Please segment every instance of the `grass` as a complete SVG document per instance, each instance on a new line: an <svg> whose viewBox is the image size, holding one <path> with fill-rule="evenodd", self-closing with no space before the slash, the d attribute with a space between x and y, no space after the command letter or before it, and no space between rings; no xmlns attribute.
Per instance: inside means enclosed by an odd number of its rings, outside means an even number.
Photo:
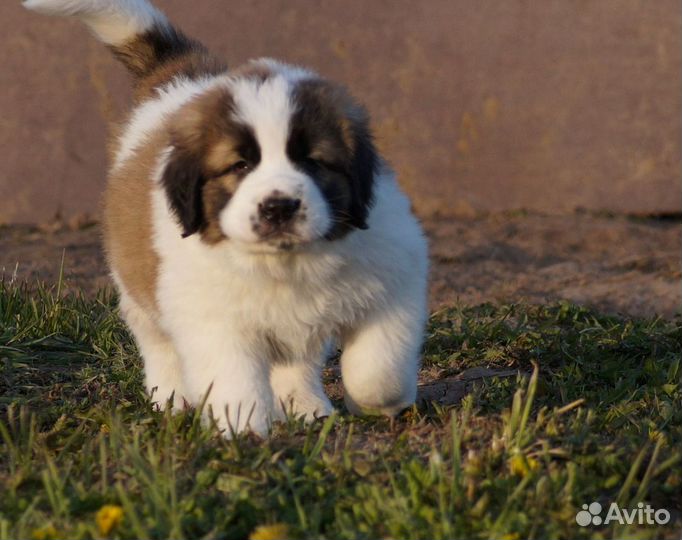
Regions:
<svg viewBox="0 0 682 540"><path fill-rule="evenodd" d="M267 441L246 435L227 442L193 410L175 416L153 410L143 390L140 358L115 309L115 298L104 293L91 300L4 282L0 286L0 539L101 538L472 538L678 538L682 527L682 397L681 378L682 328L679 321L618 319L564 303L549 306L495 305L441 310L430 318L423 365L446 376L476 366L519 370L519 376L484 379L456 407L426 406L412 408L394 421L353 417L344 413L306 427L297 418L276 426ZM576 512L592 501L635 509L638 501L671 511L668 525L609 525L581 528L575 523Z"/></svg>

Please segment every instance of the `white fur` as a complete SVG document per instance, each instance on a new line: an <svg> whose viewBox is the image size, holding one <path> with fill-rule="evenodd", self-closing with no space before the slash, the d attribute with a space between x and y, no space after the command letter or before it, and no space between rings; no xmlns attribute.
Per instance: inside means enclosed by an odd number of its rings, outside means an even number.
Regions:
<svg viewBox="0 0 682 540"><path fill-rule="evenodd" d="M290 95L291 81L285 74L273 77L262 83L253 80L235 79L229 85L234 98L237 119L253 128L261 150L261 160L256 169L246 177L221 216L221 226L228 238L238 242L256 243L261 240L252 227L252 222L257 219L258 205L276 191L282 196L300 199L302 203L300 215L305 215L305 219L296 220L294 231L302 241L312 241L325 235L331 227L331 220L327 204L321 192L310 178L296 169L286 156L286 145L289 133L289 120L294 111Z"/></svg>
<svg viewBox="0 0 682 540"><path fill-rule="evenodd" d="M139 350L144 359L145 369L145 384L153 402L163 408L169 401L172 408L176 409L181 408L184 399L183 368L170 337L163 332L151 314L136 303L115 271L111 273L120 294L120 312L133 333Z"/></svg>
<svg viewBox="0 0 682 540"><path fill-rule="evenodd" d="M275 413L277 418L284 419L286 415L292 413L297 416L301 415L309 419L331 415L333 411L331 403L325 393L321 378L322 362L324 356L310 358L308 362L289 362L285 360L274 363L270 370L270 382L274 399Z"/></svg>
<svg viewBox="0 0 682 540"><path fill-rule="evenodd" d="M163 190L157 189L154 196L155 247L161 260L157 293L161 315L159 323L175 344L183 362L185 394L190 402L197 403L212 384L208 401L216 415L221 426L239 431L246 428L247 411L252 412L249 428L265 434L271 421L282 416L282 405L308 417L330 414L331 407L322 390L319 376L327 340L336 338L344 349L341 362L347 404L352 411L393 414L414 401L419 354L426 314L427 252L423 235L391 173L385 170L377 181L376 202L369 219L369 231L357 231L336 242L318 241L306 249L292 253L253 253L230 241L209 248L196 235L182 240L178 224L168 208ZM265 335L273 334L288 352L288 358L271 358Z"/></svg>
<svg viewBox="0 0 682 540"><path fill-rule="evenodd" d="M251 63L256 64L260 64L284 77L288 81L292 83L311 78L317 75L312 71L303 67L284 63L275 59L267 57L252 60Z"/></svg>
<svg viewBox="0 0 682 540"><path fill-rule="evenodd" d="M251 226L252 220L257 219L258 205L275 192L302 201L301 212L305 213L305 219L297 219L292 228L300 240L306 242L321 238L328 232L331 226L331 220L327 204L321 192L310 178L295 169L289 164L263 161L255 171L247 176L229 204L221 213L221 228L232 241L253 244L252 249L265 249L267 246L259 246L260 238Z"/></svg>
<svg viewBox="0 0 682 540"><path fill-rule="evenodd" d="M279 75L260 83L225 75L196 81L176 80L135 110L119 142L114 169L133 157L152 131L162 129L166 118L214 85L226 84L234 94L237 117L252 127L262 152L258 167L245 178L220 216L220 226L230 239L211 245L204 243L198 234L184 238L160 182L171 148L161 152L152 183L152 243L159 260L156 288L157 312L148 312L133 299L114 267L112 272L121 294L121 312L133 332L145 362L146 387L160 405L172 397L175 408L185 400L195 406L207 395L207 405L227 434L249 428L261 434L288 410L309 418L331 414L332 408L319 379L330 341L343 348L341 363L346 402L351 411L393 414L414 401L426 308L427 243L392 173L383 163L375 181L375 201L368 218L368 230L357 230L334 242L322 238L331 226L330 210L315 183L291 164L286 154L286 141L292 113L291 88L293 83L316 75L306 70L265 59L259 60ZM153 24L166 24L164 17L144 0L26 0L25 7L46 13L79 16L107 43L120 44ZM294 227L299 240L291 250L265 249L249 225L260 203L276 190L302 200L301 215Z"/></svg>
<svg viewBox="0 0 682 540"><path fill-rule="evenodd" d="M79 18L91 29L100 40L107 44L117 46L125 43L156 24L162 26L168 25L166 17L149 3L145 0L24 0L23 5L28 9L47 15L67 16Z"/></svg>
<svg viewBox="0 0 682 540"><path fill-rule="evenodd" d="M221 216L221 226L231 239L213 246L203 244L198 234L182 239L180 226L169 208L164 190L158 183L153 192L153 241L160 263L156 292L160 315L153 330L134 308L126 307L123 313L136 336L145 361L147 388L157 388L157 402L161 403L175 392L175 406L181 396L192 404L199 404L210 389L207 404L227 435L249 428L263 435L273 419L282 418L285 409L309 418L331 414L332 408L321 384L320 374L329 340L334 339L344 350L341 361L346 402L351 411L393 414L414 401L426 307L427 252L425 239L404 195L399 191L392 172L383 165L375 186L375 202L368 219L369 230L353 232L336 242L320 239L330 222L326 203L312 181L293 167L286 157L285 144L291 110L287 81L276 77L271 85L258 87L220 78L199 87L173 86L161 100L148 103L149 113L138 111L123 139L131 149L144 142L142 117L156 110L163 116L214 84L227 84L237 89L235 102L241 119L253 127L263 152L260 166L245 178ZM299 233L308 227L309 236L291 252L261 249L247 226L258 202L276 189L303 197L309 209L319 209L318 219L311 210ZM160 180L170 148L161 153L154 180ZM268 338L275 338L286 357L274 357ZM122 283L122 306L130 305Z"/></svg>
<svg viewBox="0 0 682 540"><path fill-rule="evenodd" d="M262 105L254 102L254 96L247 91L252 88L254 82L232 77L228 74L200 79L177 78L167 85L156 90L157 96L144 102L134 110L119 140L119 147L115 157L113 168L118 168L128 159L134 155L135 150L175 112L191 99L200 95L210 89L222 84L241 92L242 115L255 123L259 117L263 119L259 124L264 132L269 123L267 116L258 111L254 105ZM288 100L288 92L286 102L277 103L277 95L268 100L268 94L272 94L273 86L281 86L285 80L289 83L314 76L313 72L297 67L292 67L268 58L252 60L251 63L264 65L280 74L277 85L270 82L263 92L254 94L282 109L279 116L286 123L291 106ZM281 132L274 131L273 136L277 141L277 134L281 140Z"/></svg>

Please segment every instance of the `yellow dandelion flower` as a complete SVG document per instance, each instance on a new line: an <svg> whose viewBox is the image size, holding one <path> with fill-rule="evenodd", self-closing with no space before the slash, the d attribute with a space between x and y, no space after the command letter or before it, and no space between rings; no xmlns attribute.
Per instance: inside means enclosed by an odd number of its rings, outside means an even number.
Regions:
<svg viewBox="0 0 682 540"><path fill-rule="evenodd" d="M288 525L285 523L275 523L268 525L260 525L253 530L249 536L249 540L286 540L288 537Z"/></svg>
<svg viewBox="0 0 682 540"><path fill-rule="evenodd" d="M501 540L518 540L520 537L519 533L505 533L501 538Z"/></svg>
<svg viewBox="0 0 682 540"><path fill-rule="evenodd" d="M37 529L32 532L32 536L33 540L54 540L57 536L57 531L53 525L50 524Z"/></svg>
<svg viewBox="0 0 682 540"><path fill-rule="evenodd" d="M532 471L534 471L539 468L540 464L537 460L531 457L526 457L521 454L515 454L509 461L510 470L512 474L525 477Z"/></svg>
<svg viewBox="0 0 682 540"><path fill-rule="evenodd" d="M119 525L123 517L123 510L120 506L114 505L103 505L96 515L96 522L100 532L102 535L107 536L115 527Z"/></svg>

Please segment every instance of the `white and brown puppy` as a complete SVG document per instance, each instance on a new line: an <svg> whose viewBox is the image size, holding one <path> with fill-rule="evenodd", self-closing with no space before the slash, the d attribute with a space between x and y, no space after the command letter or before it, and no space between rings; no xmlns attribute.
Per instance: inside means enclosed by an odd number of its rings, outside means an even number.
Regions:
<svg viewBox="0 0 682 540"><path fill-rule="evenodd" d="M427 248L425 238L389 168L375 153L365 111L340 87L307 70L264 58L231 70L169 24L168 19L145 0L25 0L25 7L43 13L81 18L135 76L136 104L116 141L105 201L105 237L109 264L121 296L121 309L144 358L146 385L156 403L198 404L210 389L207 402L222 427L266 433L272 420L283 417L285 408L309 418L331 414L332 407L321 383L321 371L330 342L342 346L341 368L347 406L352 412L395 414L415 401L420 351L426 315Z"/></svg>

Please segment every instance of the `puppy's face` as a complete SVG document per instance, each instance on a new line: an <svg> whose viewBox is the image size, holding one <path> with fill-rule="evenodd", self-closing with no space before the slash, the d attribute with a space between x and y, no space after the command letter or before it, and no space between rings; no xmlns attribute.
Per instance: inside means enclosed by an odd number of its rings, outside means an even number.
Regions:
<svg viewBox="0 0 682 540"><path fill-rule="evenodd" d="M240 243L252 251L290 250L315 241L334 241L356 228L365 228L372 197L372 186L376 158L364 111L351 100L343 89L308 75L287 76L262 66L258 69L235 74L224 84L198 97L181 109L171 123L171 151L162 179L171 207L184 230L184 236L200 234L203 241L213 244L228 240Z"/></svg>

